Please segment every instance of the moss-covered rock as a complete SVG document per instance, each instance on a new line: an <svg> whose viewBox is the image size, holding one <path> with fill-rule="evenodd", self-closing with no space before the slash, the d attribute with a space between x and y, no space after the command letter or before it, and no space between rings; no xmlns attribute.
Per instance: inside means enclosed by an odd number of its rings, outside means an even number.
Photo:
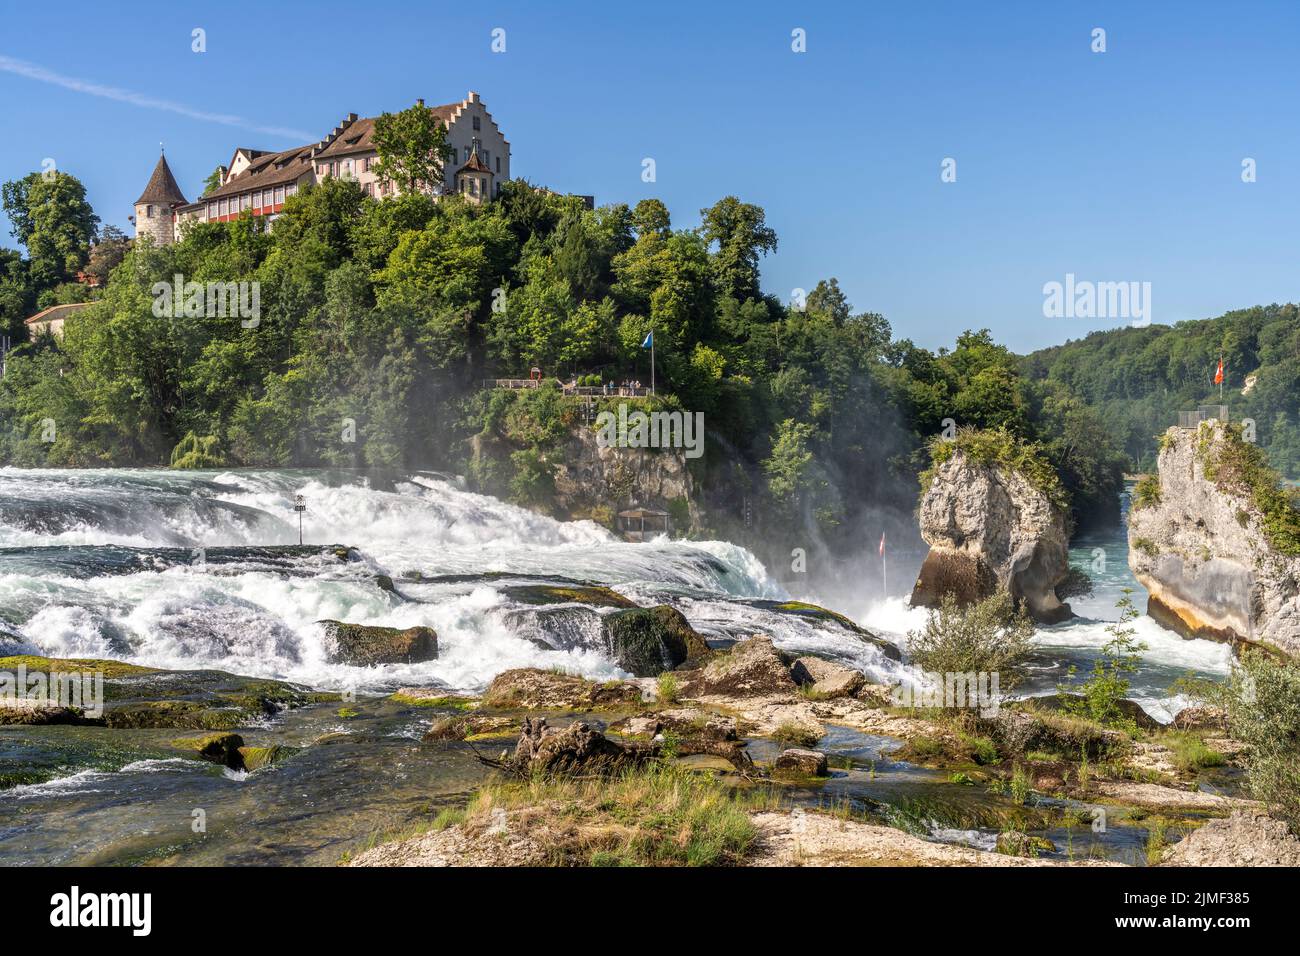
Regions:
<svg viewBox="0 0 1300 956"><path fill-rule="evenodd" d="M237 749L242 763L243 769L252 772L272 766L287 757L293 752L293 748L289 748L278 745L273 745L268 747L242 746Z"/></svg>
<svg viewBox="0 0 1300 956"><path fill-rule="evenodd" d="M512 737L518 734L520 723L519 717L504 715L489 715L476 714L448 716L435 720L422 739L426 742L471 740L501 737Z"/></svg>
<svg viewBox="0 0 1300 956"><path fill-rule="evenodd" d="M575 603L596 607L627 609L638 607L634 602L608 587L592 585L515 585L504 589L505 595L512 600L525 604L540 605Z"/></svg>
<svg viewBox="0 0 1300 956"><path fill-rule="evenodd" d="M1022 857L1035 857L1042 853L1048 853L1055 852L1057 848L1051 841L1045 838L1031 835L1017 831L1007 831L1002 833L997 837L996 852L1006 855Z"/></svg>
<svg viewBox="0 0 1300 956"><path fill-rule="evenodd" d="M454 694L449 694L442 688L427 688L405 687L392 694L389 699L396 703L408 706L427 708L446 708L458 710L472 710L478 705L477 698Z"/></svg>
<svg viewBox="0 0 1300 956"><path fill-rule="evenodd" d="M707 643L690 625L680 611L664 604L650 608L639 608L614 612L603 619L605 644L608 653L619 666L639 677L654 676L677 667L688 660L704 658L710 652Z"/></svg>
<svg viewBox="0 0 1300 956"><path fill-rule="evenodd" d="M204 759L235 769L244 769L244 764L241 750L244 746L244 741L240 735L232 733L215 733L197 738L184 738L175 740L171 743L177 748L195 752Z"/></svg>
<svg viewBox="0 0 1300 956"><path fill-rule="evenodd" d="M158 669L107 659L65 659L26 655L0 657L0 672L16 672L21 666L28 672L41 672L47 674L79 672L100 674L106 679L155 673Z"/></svg>
<svg viewBox="0 0 1300 956"><path fill-rule="evenodd" d="M15 699L0 699L0 726L9 725L25 725L30 726L41 725L74 724L89 722L80 708L60 705L52 701L19 698Z"/></svg>
<svg viewBox="0 0 1300 956"><path fill-rule="evenodd" d="M324 627L327 657L330 663L340 663L358 666L369 666L392 663L415 663L436 659L438 652L438 638L435 629L422 626L400 629L389 627L364 625L330 620L318 622Z"/></svg>

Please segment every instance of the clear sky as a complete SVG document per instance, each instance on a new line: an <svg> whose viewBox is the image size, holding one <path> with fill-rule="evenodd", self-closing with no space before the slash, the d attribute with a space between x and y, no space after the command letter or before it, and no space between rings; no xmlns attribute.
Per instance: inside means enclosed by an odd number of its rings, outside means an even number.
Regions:
<svg viewBox="0 0 1300 956"><path fill-rule="evenodd" d="M1298 297L1297 235L1300 231L1300 4L1290 2L774 3L628 3L236 2L0 2L0 98L6 123L0 146L0 181L38 170L46 157L83 180L100 218L124 228L163 143L187 198L236 147L285 148L323 137L348 111L367 115L479 93L511 142L513 173L560 190L596 195L599 204L660 196L681 228L698 224L700 208L729 193L764 207L781 245L763 264L764 287L781 297L835 275L857 309L883 312L899 334L935 348L969 327L987 327L1019 352L1063 341L1123 320L1043 317L1043 284L1073 273L1081 280L1150 282L1152 319L1167 322ZM941 162L956 159L957 182L940 182ZM1242 183L1242 160L1256 160L1257 182ZM642 182L642 159L656 160L657 182ZM506 52L491 52L492 29L505 29ZM191 51L194 28L206 30L206 53ZM1091 52L1096 26L1106 30L1106 53ZM806 53L791 50L795 28L806 30Z"/></svg>

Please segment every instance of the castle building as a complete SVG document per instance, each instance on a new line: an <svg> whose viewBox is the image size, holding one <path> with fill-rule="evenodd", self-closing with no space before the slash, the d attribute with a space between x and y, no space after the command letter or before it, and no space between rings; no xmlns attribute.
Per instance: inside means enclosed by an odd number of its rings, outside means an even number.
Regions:
<svg viewBox="0 0 1300 956"><path fill-rule="evenodd" d="M229 221L247 211L260 220L271 221L282 211L285 201L304 186L337 176L356 180L366 195L381 199L397 194L395 185L379 178L374 169L379 153L373 142L375 119L349 114L321 141L278 152L239 147L223 169L220 185L187 204L163 158L136 206L136 235L152 235L156 243L167 244L179 239L182 226L189 221ZM445 125L447 142L455 157L444 165L444 182L432 191L437 195L462 192L471 202L483 203L499 194L502 183L510 179L510 146L476 92L470 91L463 101L427 108ZM158 215L166 194L170 218Z"/></svg>

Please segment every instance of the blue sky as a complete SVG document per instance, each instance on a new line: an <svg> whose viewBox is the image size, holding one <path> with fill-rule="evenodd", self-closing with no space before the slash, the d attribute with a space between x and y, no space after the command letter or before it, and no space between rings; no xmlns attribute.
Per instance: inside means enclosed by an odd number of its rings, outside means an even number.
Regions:
<svg viewBox="0 0 1300 956"><path fill-rule="evenodd" d="M1300 6L1292 3L769 3L343 3L62 3L0 2L0 98L8 120L0 152L0 181L24 176L49 158L84 181L99 216L122 227L156 160L160 140L188 198L237 145L282 149L322 136L350 110L365 115L403 108L419 97L440 104L477 89L511 142L514 174L605 203L662 197L680 228L698 224L700 208L729 193L764 207L781 245L764 263L764 288L782 297L835 275L857 309L883 312L899 334L936 348L967 327L987 327L1019 352L1063 341L1122 320L1043 317L1043 284L1073 273L1081 280L1151 282L1154 322L1206 317L1232 308L1297 298L1295 237L1300 220L1300 77L1294 66L1300 39ZM128 101L88 92L84 83L128 92ZM206 29L207 53L191 52L191 30ZM491 30L506 29L506 53L491 53ZM944 158L957 160L957 182L939 181ZM1241 162L1256 159L1258 182L1241 182ZM1106 29L1106 53L1090 51L1094 27ZM806 29L807 53L791 52L794 28ZM656 160L657 183L640 179L645 156Z"/></svg>

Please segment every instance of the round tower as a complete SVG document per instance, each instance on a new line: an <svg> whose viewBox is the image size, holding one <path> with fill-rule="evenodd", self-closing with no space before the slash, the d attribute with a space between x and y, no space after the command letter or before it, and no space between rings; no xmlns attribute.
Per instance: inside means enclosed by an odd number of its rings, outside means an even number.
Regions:
<svg viewBox="0 0 1300 956"><path fill-rule="evenodd" d="M151 236L156 245L171 245L175 239L176 208L186 205L186 201L167 163L164 155L160 155L158 162L140 198L136 200L134 221L136 237Z"/></svg>

